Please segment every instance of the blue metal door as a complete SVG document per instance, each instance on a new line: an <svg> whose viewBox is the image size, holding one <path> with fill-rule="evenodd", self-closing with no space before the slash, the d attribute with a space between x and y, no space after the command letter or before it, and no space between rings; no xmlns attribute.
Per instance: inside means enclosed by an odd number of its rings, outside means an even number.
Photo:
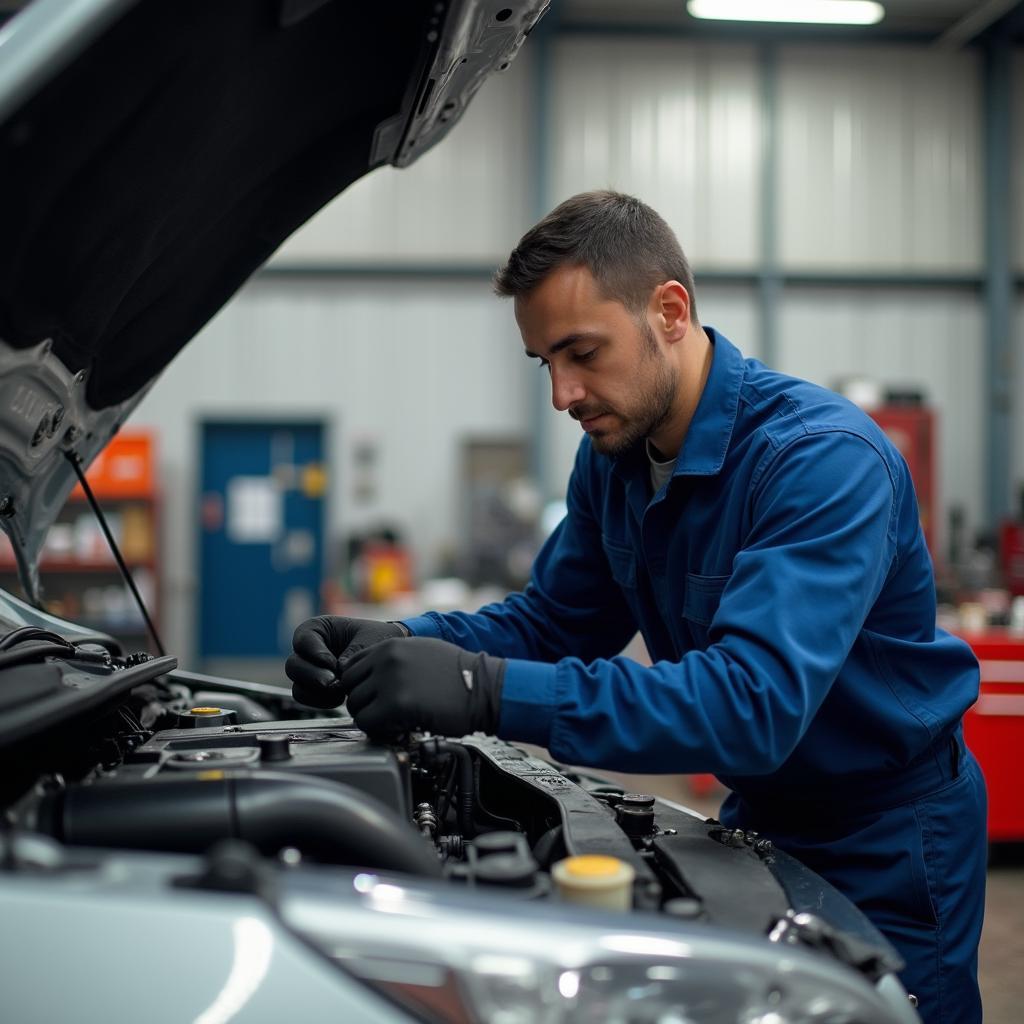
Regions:
<svg viewBox="0 0 1024 1024"><path fill-rule="evenodd" d="M324 557L323 531L326 476L323 464L323 428L322 423L204 422L201 434L199 655L203 660L283 658L289 653L293 627L318 609Z"/></svg>

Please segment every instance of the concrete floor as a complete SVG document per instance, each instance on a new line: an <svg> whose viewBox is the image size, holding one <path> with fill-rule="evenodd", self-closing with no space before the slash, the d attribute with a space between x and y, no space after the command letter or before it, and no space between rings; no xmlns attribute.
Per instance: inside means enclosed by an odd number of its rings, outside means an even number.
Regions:
<svg viewBox="0 0 1024 1024"><path fill-rule="evenodd" d="M979 969L986 1024L1020 1024L1024 1019L1024 853L1017 848L1012 855L998 851L989 870L986 900L986 915L981 944Z"/></svg>

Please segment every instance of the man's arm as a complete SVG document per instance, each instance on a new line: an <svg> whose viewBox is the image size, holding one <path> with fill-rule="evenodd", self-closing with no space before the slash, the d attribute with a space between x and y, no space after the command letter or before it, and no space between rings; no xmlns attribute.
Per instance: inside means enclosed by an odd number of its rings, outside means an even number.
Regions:
<svg viewBox="0 0 1024 1024"><path fill-rule="evenodd" d="M834 431L804 436L773 455L754 484L752 529L737 557L709 631L709 649L687 653L680 660L643 667L623 658L592 661L569 657L549 666L519 659L506 662L498 734L509 739L537 742L566 762L637 771L709 771L727 774L760 774L774 771L795 748L838 674L896 559L894 527L895 484L881 455L860 436Z"/></svg>
<svg viewBox="0 0 1024 1024"><path fill-rule="evenodd" d="M395 720L417 717L439 729L441 721L450 724L466 691L461 681L468 668L464 651L490 660L472 662L481 679L489 680L494 692L483 701L487 714L479 709L471 716L476 728L495 728L505 658L514 657L549 663L569 655L589 661L620 651L637 630L631 612L611 574L602 545L600 528L585 481L590 444L582 443L569 487L567 516L550 537L535 561L531 581L525 590L473 613L430 613L398 624L323 615L303 623L294 631L294 653L285 664L296 698L314 707L338 706L358 684L363 692L348 707L355 714L386 675L389 693L374 694L373 703L387 702L393 695L399 704L387 711ZM363 719L376 727L385 712L364 711ZM444 700L437 686L440 679L453 683ZM430 702L436 699L448 707L438 718ZM378 677L372 685L367 685L372 674ZM426 686L425 694L412 692ZM402 637L402 647L393 646Z"/></svg>

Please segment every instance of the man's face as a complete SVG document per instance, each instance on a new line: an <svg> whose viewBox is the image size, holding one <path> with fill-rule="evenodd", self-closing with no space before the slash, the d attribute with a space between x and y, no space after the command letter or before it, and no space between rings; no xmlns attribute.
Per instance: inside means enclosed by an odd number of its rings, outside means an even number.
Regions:
<svg viewBox="0 0 1024 1024"><path fill-rule="evenodd" d="M669 417L678 392L678 372L658 342L645 314L639 318L618 301L604 297L590 272L584 267L568 266L554 269L531 293L516 300L516 317L528 356L538 358L550 373L554 408L568 412L590 436L593 447L602 454L614 457L654 432Z"/></svg>

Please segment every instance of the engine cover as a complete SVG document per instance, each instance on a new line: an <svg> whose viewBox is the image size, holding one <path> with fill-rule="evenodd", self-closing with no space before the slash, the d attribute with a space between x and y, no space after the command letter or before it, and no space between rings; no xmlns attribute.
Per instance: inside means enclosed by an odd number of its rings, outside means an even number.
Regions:
<svg viewBox="0 0 1024 1024"><path fill-rule="evenodd" d="M404 818L411 818L412 804L409 758L405 752L370 742L362 731L342 721L336 725L319 720L298 720L263 723L163 730L125 757L123 767L106 778L122 781L204 769L260 769L314 776L347 784L375 798Z"/></svg>

